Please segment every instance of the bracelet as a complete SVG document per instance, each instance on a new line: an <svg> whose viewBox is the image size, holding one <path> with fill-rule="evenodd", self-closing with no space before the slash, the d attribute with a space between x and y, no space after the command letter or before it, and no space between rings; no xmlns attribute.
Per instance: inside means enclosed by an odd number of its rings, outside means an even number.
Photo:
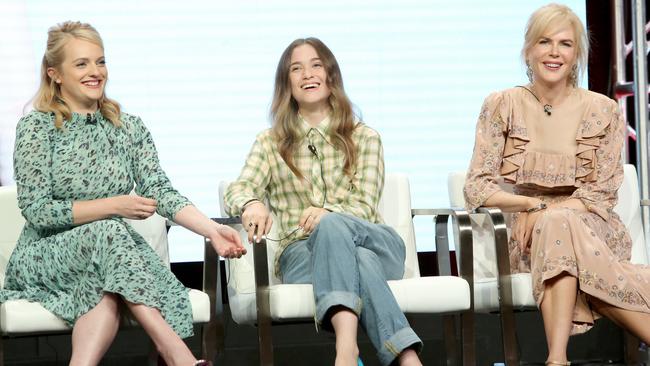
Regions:
<svg viewBox="0 0 650 366"><path fill-rule="evenodd" d="M526 209L525 212L530 213L538 212L547 208L547 204L544 202L540 202L539 204L533 207Z"/></svg>
<svg viewBox="0 0 650 366"><path fill-rule="evenodd" d="M246 208L251 205L257 202L261 202L260 200L255 198L247 201L242 205L241 214L243 214Z"/></svg>

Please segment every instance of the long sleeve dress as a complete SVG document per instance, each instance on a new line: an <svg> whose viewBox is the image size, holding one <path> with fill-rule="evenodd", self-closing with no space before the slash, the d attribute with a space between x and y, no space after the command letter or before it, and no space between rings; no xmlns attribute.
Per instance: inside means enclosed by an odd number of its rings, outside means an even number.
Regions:
<svg viewBox="0 0 650 366"><path fill-rule="evenodd" d="M475 146L465 185L465 201L469 210L482 206L491 195L501 190L499 182L512 184L515 194L537 197L550 203L572 198L580 199L587 209L586 213L568 209L548 209L543 211L533 228L530 253L521 252L518 242L511 237L509 242L511 272L531 272L533 283L533 295L539 305L542 301L545 281L565 272L577 278L579 285L579 294L574 313L573 334L588 330L599 315L591 309L588 295L620 308L650 313L650 267L629 263L632 243L627 230L613 209L617 201L617 191L623 179L621 153L624 140L625 123L615 102L605 96L582 89L576 89L561 105L553 106L552 116L545 115L540 103L524 88L514 88L491 94L485 101L477 123ZM519 225L525 225L524 213L514 213L512 219L513 232Z"/></svg>
<svg viewBox="0 0 650 366"><path fill-rule="evenodd" d="M89 200L127 194L134 188L139 195L157 200L157 213L172 219L176 213L191 202L174 190L159 164L155 147L150 134L139 117L121 114L122 127L116 127L98 111L93 115L75 115L59 129L54 128L54 114L32 111L18 122L14 155L18 202L26 223L8 264L4 288L0 290L0 303L12 299L25 299L39 303L70 325L96 305L105 292L118 294L130 302L142 304L159 309L165 319L179 336L186 337L193 335L191 307L187 290L176 278L153 250L133 228L118 217L96 221L81 225L73 225L72 202L79 200Z"/></svg>

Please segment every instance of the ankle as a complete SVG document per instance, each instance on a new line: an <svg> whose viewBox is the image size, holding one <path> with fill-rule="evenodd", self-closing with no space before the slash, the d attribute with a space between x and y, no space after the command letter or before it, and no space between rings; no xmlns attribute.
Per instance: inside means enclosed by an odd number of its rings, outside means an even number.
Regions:
<svg viewBox="0 0 650 366"><path fill-rule="evenodd" d="M358 348L356 344L338 344L337 342L336 349L336 359L335 364L336 366L343 365L352 365L357 366L357 360L359 356L359 352Z"/></svg>

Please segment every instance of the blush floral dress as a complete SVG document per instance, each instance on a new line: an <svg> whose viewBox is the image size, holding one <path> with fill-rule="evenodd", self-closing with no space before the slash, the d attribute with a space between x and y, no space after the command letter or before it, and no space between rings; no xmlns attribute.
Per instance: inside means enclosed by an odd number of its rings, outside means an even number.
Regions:
<svg viewBox="0 0 650 366"><path fill-rule="evenodd" d="M539 306L544 294L544 282L564 272L576 277L579 283L579 294L574 313L573 334L588 331L599 316L589 305L589 295L615 306L633 311L650 312L650 267L629 263L632 243L630 236L613 208L617 201L617 191L623 180L621 153L624 140L625 124L614 101L602 95L578 88L559 106L553 106L552 116L545 115L538 101L525 89L514 88L491 94L485 101L477 123L475 146L464 189L467 208L472 210L483 205L491 195L501 190L499 183L511 184L515 194L537 197L550 203L572 198L580 199L587 209L586 213L568 209L548 209L543 211L533 228L530 253L521 252L517 241L510 237L509 244L511 272L531 272L533 283L533 294ZM512 217L512 231L525 224L524 213L515 213Z"/></svg>
<svg viewBox="0 0 650 366"><path fill-rule="evenodd" d="M172 219L176 213L190 202L174 190L159 164L156 151L150 134L139 118L126 114L121 115L122 127L116 127L98 112L93 115L75 115L59 129L54 128L54 114L32 111L18 122L14 156L18 203L26 223L8 264L4 288L0 290L0 303L12 299L25 299L39 303L70 325L95 306L106 292L118 294L126 300L159 309L165 319L179 336L186 337L193 335L191 307L187 289L179 282L145 240L120 218L116 217L73 226L72 201L89 200L127 194L135 187L137 194L157 200L157 213Z"/></svg>

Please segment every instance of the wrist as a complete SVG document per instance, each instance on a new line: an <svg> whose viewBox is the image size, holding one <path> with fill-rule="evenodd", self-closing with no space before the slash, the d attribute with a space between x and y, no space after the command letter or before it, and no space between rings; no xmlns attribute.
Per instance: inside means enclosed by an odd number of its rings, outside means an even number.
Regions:
<svg viewBox="0 0 650 366"><path fill-rule="evenodd" d="M110 197L104 198L100 200L100 206L106 207L107 211L109 217L120 216L121 212L120 213L118 202L118 197L120 196L113 196L115 197Z"/></svg>
<svg viewBox="0 0 650 366"><path fill-rule="evenodd" d="M536 205L525 210L525 212L529 213L533 213L544 210L548 207L546 203L542 201L538 201L540 202Z"/></svg>
<svg viewBox="0 0 650 366"><path fill-rule="evenodd" d="M241 211L241 215L243 215L244 211L249 207L258 203L262 203L260 200L256 199L252 199L247 201L242 205Z"/></svg>

